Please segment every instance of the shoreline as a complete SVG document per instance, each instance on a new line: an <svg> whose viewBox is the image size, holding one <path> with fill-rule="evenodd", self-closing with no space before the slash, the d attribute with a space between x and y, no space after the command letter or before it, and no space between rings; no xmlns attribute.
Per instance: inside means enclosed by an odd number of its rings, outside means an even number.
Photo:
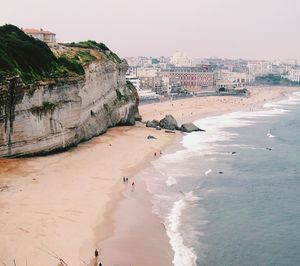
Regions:
<svg viewBox="0 0 300 266"><path fill-rule="evenodd" d="M132 207L129 203L124 209L122 202L130 201L129 197L133 197L128 190L122 193L127 195L121 198L119 203L116 204L116 209L112 210L111 214L115 222L115 226L123 228L122 232L117 231L114 235L107 239L100 241L99 246L105 250L109 250L114 249L117 245L117 250L120 251L120 247L118 246L118 242L122 241L124 242L124 226L121 225L122 221L118 221L120 217L124 217L128 212L132 213ZM168 264L163 260L154 260L145 256L141 259L142 255L138 254L138 260L132 259L130 261L126 255L122 257L123 261L108 258L104 260L105 265L128 265L132 263L139 266L142 259L147 259L147 263L141 264L143 265L173 265L174 250L173 250L169 241L168 247L161 246L161 251L164 251L169 257L170 253L170 248L173 255L171 262L168 260ZM241 106L229 108L226 112L227 113L252 109L259 110L267 102L277 101L284 98L289 94L295 91L299 91L300 88L294 88L288 91L281 91L283 88L277 88L278 90L274 96L265 99L261 98L253 102L250 105L244 104L242 109ZM164 228L159 231L163 234L167 235L167 230L165 227L163 219L157 214L153 212L151 198L153 196L146 188L142 189L148 194L143 196L148 199L147 205L145 202L143 208L148 210L152 216L157 217L156 223L164 224ZM222 111L215 111L204 114L188 116L177 120L181 123L188 122L195 122L195 121L203 118L222 114ZM181 148L180 140L181 142L183 135L177 135L173 142L167 146L167 153L171 153ZM139 236L140 241L150 236L148 231L143 233L143 236ZM134 247L131 251L130 248L124 248L122 251L126 250L128 252L133 254ZM127 232L131 231L131 226L127 224ZM142 177L143 186L146 186L146 180ZM155 254L152 250L148 250L150 254ZM157 232L150 231L151 236ZM152 227L157 227L157 224L151 224ZM166 101L158 104L165 105ZM215 97L219 99L224 97ZM131 240L127 239L128 243ZM154 104L151 102L150 106ZM149 228L149 221L147 226ZM148 168L151 167L149 164ZM140 200L142 199L140 195ZM142 243L141 241L138 245ZM168 238L170 242L169 236Z"/></svg>
<svg viewBox="0 0 300 266"><path fill-rule="evenodd" d="M104 239L111 239L117 231L118 226L113 217L115 212L126 198L122 193L127 190L122 181L123 176L133 177L141 170L147 168L154 158L153 153L168 148L181 133L169 134L139 125L132 127L111 128L107 133L82 144L63 153L41 157L18 159L0 159L0 187L5 189L0 191L0 219L1 223L0 232L2 238L0 242L0 262L8 264L12 263L13 259L22 264L26 260L31 265L57 265L59 257L70 265L95 265L93 257L94 251L100 241L101 246ZM140 110L145 120L160 118L166 114L171 113L180 122L189 122L202 117L214 115L215 109L218 108L218 113L229 112L246 108L251 108L259 102L264 104L265 93L270 96L268 102L281 96L283 92L299 91L299 88L276 88L270 93L272 89L268 88L255 95L241 101L240 98L227 96L204 98L194 98L141 106ZM146 210L146 215L153 222L149 224L142 224L142 228L154 228L150 226L156 223L156 236L161 238L154 243L162 243L163 249L167 252L172 251L165 233L162 234L160 220L152 212L152 206L144 207L147 202L144 191L141 195L145 202L138 210ZM122 259L121 252L117 255L111 245L109 255ZM146 255L152 258L157 257L154 249ZM157 136L157 140L146 140L149 134ZM140 237L146 238L148 232L139 232ZM126 245L136 249L129 240ZM170 259L167 255L166 262ZM124 217L124 213L118 217Z"/></svg>

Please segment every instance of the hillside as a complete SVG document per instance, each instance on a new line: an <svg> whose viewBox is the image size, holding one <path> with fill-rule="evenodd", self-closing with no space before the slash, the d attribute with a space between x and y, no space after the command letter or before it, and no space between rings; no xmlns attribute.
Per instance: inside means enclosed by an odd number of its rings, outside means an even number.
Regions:
<svg viewBox="0 0 300 266"><path fill-rule="evenodd" d="M93 41L88 41L64 45L58 44L50 48L44 43L27 36L17 27L10 25L0 26L0 156L7 157L42 154L64 149L103 133L110 127L118 125L133 125L139 116L138 109L138 95L135 88L131 84L126 82L125 75L128 68L126 61L121 60L118 56L109 50L104 44Z"/></svg>
<svg viewBox="0 0 300 266"><path fill-rule="evenodd" d="M12 25L5 25L0 28L0 80L12 76L19 75L26 84L40 80L60 78L70 76L83 75L84 71L82 66L74 60L67 60L64 58L57 58L52 52L48 46L43 42L28 36L20 29Z"/></svg>

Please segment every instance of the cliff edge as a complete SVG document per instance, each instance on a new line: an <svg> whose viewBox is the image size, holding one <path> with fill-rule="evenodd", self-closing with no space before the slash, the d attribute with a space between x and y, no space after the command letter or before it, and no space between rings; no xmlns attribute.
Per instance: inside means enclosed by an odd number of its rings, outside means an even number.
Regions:
<svg viewBox="0 0 300 266"><path fill-rule="evenodd" d="M104 45L91 41L65 45L57 45L50 50L47 45L26 35L19 29L11 25L0 26L0 157L11 157L40 154L44 154L69 147L103 133L110 127L118 125L133 125L138 115L138 95L132 84L126 82L125 76L128 66L126 62L121 60Z"/></svg>

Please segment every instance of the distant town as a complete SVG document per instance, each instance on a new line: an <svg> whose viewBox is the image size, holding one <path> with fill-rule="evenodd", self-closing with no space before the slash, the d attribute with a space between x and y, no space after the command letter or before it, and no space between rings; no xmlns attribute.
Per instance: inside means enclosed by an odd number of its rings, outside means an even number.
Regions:
<svg viewBox="0 0 300 266"><path fill-rule="evenodd" d="M202 94L204 95L216 93L232 93L243 90L249 86L256 85L269 85L300 86L300 67L295 59L290 59L283 61L250 60L238 59L234 60L230 59L212 58L191 58L185 52L177 51L170 57L147 57L143 56L135 57L126 57L129 67L126 77L136 88L141 100L159 100L165 97L182 97ZM39 29L22 29L26 34L45 42L50 46L55 46L56 42L56 34L47 30Z"/></svg>
<svg viewBox="0 0 300 266"><path fill-rule="evenodd" d="M244 89L252 85L276 85L295 86L300 85L300 68L297 64L297 59L291 59L284 61L245 60L241 59L236 60L215 58L199 58L194 59L189 57L183 52L176 51L172 57L161 57L157 58L149 57L127 57L126 59L129 65L129 69L127 75L127 79L131 81L137 89L141 99L159 98L161 96L177 96L201 94L239 90Z"/></svg>

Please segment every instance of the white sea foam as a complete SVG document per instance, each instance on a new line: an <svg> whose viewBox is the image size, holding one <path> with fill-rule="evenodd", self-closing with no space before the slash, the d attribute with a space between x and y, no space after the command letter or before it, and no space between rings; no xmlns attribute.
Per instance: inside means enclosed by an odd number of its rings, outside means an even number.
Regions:
<svg viewBox="0 0 300 266"><path fill-rule="evenodd" d="M169 187L170 186L177 184L177 180L173 177L171 176L170 175L166 181L166 183Z"/></svg>
<svg viewBox="0 0 300 266"><path fill-rule="evenodd" d="M196 121L195 124L199 127L203 128L207 131L201 135L197 132L184 136L182 141L182 145L186 148L188 152L193 152L199 154L215 154L219 153L219 149L222 142L233 139L237 138L239 135L236 133L229 132L227 128L244 127L249 126L257 122L256 118L277 116L278 115L282 115L290 111L286 109L283 109L281 105L277 105L272 108L259 110L252 112L240 111L213 117L209 117L202 119ZM185 158L181 155L180 158L182 160Z"/></svg>
<svg viewBox="0 0 300 266"><path fill-rule="evenodd" d="M291 94L287 95L287 99L285 99L275 102L268 102L263 105L264 108L283 107L281 106L288 105L299 105L300 103L300 92L294 92Z"/></svg>
<svg viewBox="0 0 300 266"><path fill-rule="evenodd" d="M266 108L270 108L279 107L280 105L280 104L272 102L268 102L264 104L263 107Z"/></svg>
<svg viewBox="0 0 300 266"><path fill-rule="evenodd" d="M186 193L184 199L189 202L195 202L200 200L201 198L197 196L195 196L193 191L189 191L191 192Z"/></svg>
<svg viewBox="0 0 300 266"><path fill-rule="evenodd" d="M167 230L168 237L170 238L170 243L175 254L174 253L173 266L195 266L197 257L195 254L193 249L186 246L184 242L183 238L179 230L180 223L180 219L182 212L186 205L186 199L182 199L175 202L172 209L170 214L167 219L168 223L166 226Z"/></svg>
<svg viewBox="0 0 300 266"><path fill-rule="evenodd" d="M205 174L206 176L212 172L212 169L210 169L206 171Z"/></svg>
<svg viewBox="0 0 300 266"><path fill-rule="evenodd" d="M271 138L275 138L277 136L272 135L270 129L267 134L268 137Z"/></svg>

